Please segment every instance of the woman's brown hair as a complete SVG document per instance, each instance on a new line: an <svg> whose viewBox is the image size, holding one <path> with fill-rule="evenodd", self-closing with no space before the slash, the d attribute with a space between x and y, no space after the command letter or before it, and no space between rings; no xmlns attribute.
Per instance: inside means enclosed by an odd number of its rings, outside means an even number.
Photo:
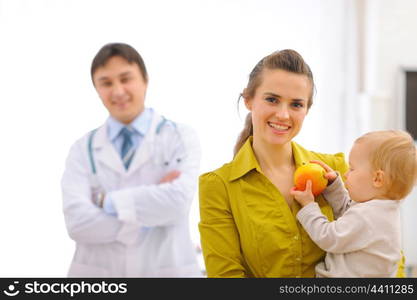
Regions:
<svg viewBox="0 0 417 300"><path fill-rule="evenodd" d="M311 82L311 92L307 107L310 108L313 103L314 79L310 68L299 53L290 49L284 49L286 50L277 51L265 57L258 62L250 74L248 84L239 98L250 99L254 97L255 93L261 82L262 76L262 72L265 68L270 70L279 69L297 74L306 75ZM246 117L244 127L239 136L234 148L234 154L235 156L245 142L253 133L252 117L250 112Z"/></svg>

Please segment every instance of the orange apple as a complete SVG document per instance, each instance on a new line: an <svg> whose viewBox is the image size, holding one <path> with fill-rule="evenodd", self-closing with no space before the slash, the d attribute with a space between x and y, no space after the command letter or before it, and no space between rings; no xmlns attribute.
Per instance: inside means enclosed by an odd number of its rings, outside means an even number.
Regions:
<svg viewBox="0 0 417 300"><path fill-rule="evenodd" d="M312 192L314 196L318 195L326 188L328 181L324 176L326 172L323 167L316 163L306 163L301 166L297 168L294 174L294 184L297 190L304 191L305 189L307 180L311 180L312 184Z"/></svg>

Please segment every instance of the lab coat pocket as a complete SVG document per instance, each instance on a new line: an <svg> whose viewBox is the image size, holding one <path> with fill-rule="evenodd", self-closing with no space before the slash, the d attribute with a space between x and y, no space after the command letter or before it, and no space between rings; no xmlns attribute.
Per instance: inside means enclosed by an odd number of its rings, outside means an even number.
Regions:
<svg viewBox="0 0 417 300"><path fill-rule="evenodd" d="M104 268L94 266L73 262L68 273L68 277L109 277L109 271Z"/></svg>

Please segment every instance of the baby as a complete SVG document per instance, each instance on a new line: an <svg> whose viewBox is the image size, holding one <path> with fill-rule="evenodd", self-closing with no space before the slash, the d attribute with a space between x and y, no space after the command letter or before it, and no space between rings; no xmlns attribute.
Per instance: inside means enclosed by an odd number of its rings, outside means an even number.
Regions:
<svg viewBox="0 0 417 300"><path fill-rule="evenodd" d="M406 132L390 130L370 132L358 138L355 142L349 156L349 170L345 175L345 188L339 175L328 166L320 161L312 161L323 166L326 171L325 177L329 180L329 184L323 194L332 207L336 221L329 221L321 212L311 191L311 181L307 182L305 191L298 191L292 188L291 193L302 208L297 214L297 218L314 242L327 253L325 260L316 266L316 277L395 277L397 269L397 263L401 257L400 200L406 197L411 191L417 179L417 162L416 149L413 138Z"/></svg>

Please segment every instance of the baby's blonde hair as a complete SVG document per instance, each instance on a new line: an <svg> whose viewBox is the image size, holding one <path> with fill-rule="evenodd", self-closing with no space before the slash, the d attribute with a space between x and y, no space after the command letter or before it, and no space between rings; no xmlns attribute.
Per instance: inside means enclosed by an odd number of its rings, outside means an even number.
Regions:
<svg viewBox="0 0 417 300"><path fill-rule="evenodd" d="M363 135L356 140L355 143L362 142L370 142L370 159L371 165L374 171L381 170L384 172L385 176L386 197L390 199L397 200L405 198L411 191L417 180L417 159L416 148L414 140L408 132L399 130L388 130L384 131L374 131Z"/></svg>

